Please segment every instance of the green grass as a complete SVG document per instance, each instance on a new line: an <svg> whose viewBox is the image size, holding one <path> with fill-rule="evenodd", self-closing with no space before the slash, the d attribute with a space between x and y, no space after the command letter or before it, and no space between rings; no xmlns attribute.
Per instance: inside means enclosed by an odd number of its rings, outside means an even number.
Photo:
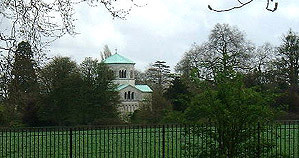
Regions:
<svg viewBox="0 0 299 158"><path fill-rule="evenodd" d="M0 130L0 157L55 157L70 157L70 147L72 147L72 153L73 157L106 157L117 158L128 157L141 158L146 157L157 158L162 157L163 145L163 128L129 128L111 127L113 128L99 129L94 128L81 130L74 129L72 132L72 139L71 139L69 130L54 130L54 128L47 128L47 130L36 129L29 131L21 129L13 131ZM268 141L272 141L277 146L270 152L292 157L299 157L299 124L294 125L283 125L279 126L274 130L269 128L268 132L263 133L262 136ZM188 153L193 152L192 149L188 150L183 150L185 146L191 143L201 143L205 142L195 135L184 136L184 128L175 126L172 128L165 128L165 147L164 149L166 157L185 157ZM70 146L70 139L72 142L72 146ZM267 157L267 153L264 157Z"/></svg>

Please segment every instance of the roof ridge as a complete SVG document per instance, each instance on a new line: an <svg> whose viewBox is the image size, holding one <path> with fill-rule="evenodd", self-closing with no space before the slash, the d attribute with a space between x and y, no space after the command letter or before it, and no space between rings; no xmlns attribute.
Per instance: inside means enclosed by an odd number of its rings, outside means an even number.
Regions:
<svg viewBox="0 0 299 158"><path fill-rule="evenodd" d="M115 63L128 64L134 64L136 63L131 60L123 56L118 54L118 53L115 54L110 56L104 60L103 61L104 63L111 64Z"/></svg>

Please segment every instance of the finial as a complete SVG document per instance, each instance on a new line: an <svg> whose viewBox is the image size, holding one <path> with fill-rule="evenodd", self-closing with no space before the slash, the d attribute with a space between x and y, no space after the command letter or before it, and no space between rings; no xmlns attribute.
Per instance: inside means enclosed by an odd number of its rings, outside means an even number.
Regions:
<svg viewBox="0 0 299 158"><path fill-rule="evenodd" d="M117 47L115 50L115 54L117 54Z"/></svg>

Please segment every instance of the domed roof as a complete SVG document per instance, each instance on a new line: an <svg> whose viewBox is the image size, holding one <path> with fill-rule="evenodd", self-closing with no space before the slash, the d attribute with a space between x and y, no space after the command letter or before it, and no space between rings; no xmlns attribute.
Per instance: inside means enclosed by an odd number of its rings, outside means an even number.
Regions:
<svg viewBox="0 0 299 158"><path fill-rule="evenodd" d="M105 59L103 62L107 64L134 64L136 63L131 60L116 53L116 54L113 55Z"/></svg>

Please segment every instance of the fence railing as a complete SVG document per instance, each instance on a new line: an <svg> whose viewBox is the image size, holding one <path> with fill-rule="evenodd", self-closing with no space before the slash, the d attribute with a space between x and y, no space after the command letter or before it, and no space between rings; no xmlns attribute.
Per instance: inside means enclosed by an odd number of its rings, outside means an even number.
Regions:
<svg viewBox="0 0 299 158"><path fill-rule="evenodd" d="M35 128L0 128L0 157L34 157L38 158L47 157L82 157L87 158L91 157L126 158L144 158L148 157L152 158L169 157L173 158L180 157L194 157L202 151L205 151L213 146L217 147L217 142L211 145L211 139L204 135L202 128L215 130L213 126L203 125L138 125L131 125L127 126L101 126L79 127L57 127ZM282 122L274 126L266 126L262 132L258 132L258 152L259 157L267 157L274 154L274 157L290 157L299 158L299 121L288 122ZM273 146L270 151L263 151L263 146L259 144L263 141L271 142ZM261 130L256 127L255 130Z"/></svg>

